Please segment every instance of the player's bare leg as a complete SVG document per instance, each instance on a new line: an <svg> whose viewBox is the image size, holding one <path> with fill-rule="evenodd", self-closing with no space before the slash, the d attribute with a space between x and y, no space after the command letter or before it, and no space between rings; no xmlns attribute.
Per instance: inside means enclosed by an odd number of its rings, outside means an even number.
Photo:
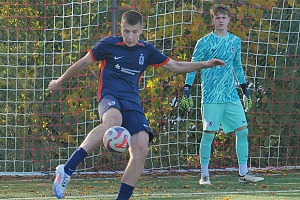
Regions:
<svg viewBox="0 0 300 200"><path fill-rule="evenodd" d="M129 149L130 157L129 161L122 178L120 190L117 199L118 199L122 197L127 196L128 199L131 195L133 190L142 174L144 167L145 162L148 152L149 135L146 131L142 131L138 133L131 136L131 146ZM123 194L126 193L128 194Z"/></svg>
<svg viewBox="0 0 300 200"><path fill-rule="evenodd" d="M115 108L111 108L105 112L102 117L102 123L93 129L87 136L80 146L81 147L86 150L86 151L88 154L95 150L96 148L100 148L98 147L103 144L103 137L106 130L113 126L121 126L122 122L122 116L119 110Z"/></svg>
<svg viewBox="0 0 300 200"><path fill-rule="evenodd" d="M56 177L54 183L53 189L56 196L59 199L63 198L66 187L70 180L72 174L75 170L78 164L90 153L97 148L102 144L104 134L108 128L112 126L121 125L122 121L122 117L120 111L115 108L111 108L105 112L102 117L102 123L94 128L90 132L78 149L71 156L66 164L59 165L56 169Z"/></svg>

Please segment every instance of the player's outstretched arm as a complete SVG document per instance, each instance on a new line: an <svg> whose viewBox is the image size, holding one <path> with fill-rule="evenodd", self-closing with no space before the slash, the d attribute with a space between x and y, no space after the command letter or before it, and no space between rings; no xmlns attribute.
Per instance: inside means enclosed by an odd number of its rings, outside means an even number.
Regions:
<svg viewBox="0 0 300 200"><path fill-rule="evenodd" d="M196 71L206 68L211 68L217 66L225 66L225 62L219 59L212 59L207 61L197 62L193 62L177 61L170 59L168 63L167 63L163 66L164 68L173 72L180 73L184 73Z"/></svg>
<svg viewBox="0 0 300 200"><path fill-rule="evenodd" d="M84 57L80 59L75 63L69 67L63 75L59 78L50 82L48 87L49 87L50 92L52 92L58 90L59 90L63 83L73 76L77 75L80 72L93 62L92 57L91 59L90 53L87 53Z"/></svg>

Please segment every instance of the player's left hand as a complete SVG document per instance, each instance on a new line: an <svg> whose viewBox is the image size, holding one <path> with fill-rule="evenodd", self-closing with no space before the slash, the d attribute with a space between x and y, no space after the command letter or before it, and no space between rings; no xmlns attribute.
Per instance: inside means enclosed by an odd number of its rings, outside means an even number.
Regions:
<svg viewBox="0 0 300 200"><path fill-rule="evenodd" d="M246 83L242 84L241 83L241 87L244 95L243 96L243 105L244 103L245 112L249 112L247 111L251 110L252 106L252 98L251 100L249 89Z"/></svg>
<svg viewBox="0 0 300 200"><path fill-rule="evenodd" d="M249 99L246 95L243 95L243 102L245 110L245 112L249 112L247 111L251 110L252 106L252 100L250 96L249 95Z"/></svg>

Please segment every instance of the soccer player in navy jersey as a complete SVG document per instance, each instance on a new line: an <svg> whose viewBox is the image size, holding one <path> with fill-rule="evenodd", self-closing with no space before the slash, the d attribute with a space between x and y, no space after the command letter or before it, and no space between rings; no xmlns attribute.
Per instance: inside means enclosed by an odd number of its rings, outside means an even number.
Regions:
<svg viewBox="0 0 300 200"><path fill-rule="evenodd" d="M228 32L228 25L230 21L230 7L223 5L216 5L210 10L214 31L199 39L195 47L191 62L196 62L209 60L213 58L219 58L226 62L226 67L217 67L209 69L200 69L202 98L201 101L201 108L203 127L203 132L200 144L201 177L199 181L199 185L210 185L209 172L208 167L211 154L211 146L216 132L218 132L221 124L225 133L235 132L236 140L236 151L239 167L239 173L238 182L256 182L264 180L262 177L258 177L248 172L247 164L248 158L248 133L247 122L244 109L237 92L236 85L236 80L240 85L244 94L244 103L246 111L251 109L252 102L250 96L245 78L241 60L241 39L238 37ZM184 93L181 103L182 108L189 111L193 104L190 94L190 90L193 84L197 71L187 73L185 82Z"/></svg>
<svg viewBox="0 0 300 200"><path fill-rule="evenodd" d="M183 62L176 61L163 54L151 44L147 42L139 40L139 37L142 32L143 17L138 11L129 11L122 14L121 25L121 37L107 37L100 40L86 55L71 66L61 77L56 80L52 80L49 84L49 90L52 92L59 90L68 79L77 74L95 61L101 61L100 70L100 79L98 91L98 97L99 103L98 110L101 123L92 130L89 133L78 149L75 151L65 164L57 166L56 171L56 176L53 189L57 198L62 198L67 184L70 180L71 175L75 171L78 164L90 153L102 144L103 136L107 129L113 126L122 126L128 129L131 134L131 145L129 149L130 159L122 177L121 183L116 200L126 200L130 198L143 170L146 157L148 153L148 144L153 139L153 134L144 113L139 96L139 80L146 68L151 65L156 68L162 67L173 72L184 73L217 66L224 66L225 64L221 59L213 59L202 62Z"/></svg>

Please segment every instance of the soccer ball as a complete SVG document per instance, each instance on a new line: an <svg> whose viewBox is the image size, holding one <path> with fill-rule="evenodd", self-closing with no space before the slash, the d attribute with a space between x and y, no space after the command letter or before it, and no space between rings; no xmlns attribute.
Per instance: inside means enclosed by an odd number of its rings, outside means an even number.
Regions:
<svg viewBox="0 0 300 200"><path fill-rule="evenodd" d="M119 126L113 126L106 131L103 138L103 142L106 149L111 152L117 152L121 153L126 151L129 147L131 143L131 136L129 132L126 128Z"/></svg>

